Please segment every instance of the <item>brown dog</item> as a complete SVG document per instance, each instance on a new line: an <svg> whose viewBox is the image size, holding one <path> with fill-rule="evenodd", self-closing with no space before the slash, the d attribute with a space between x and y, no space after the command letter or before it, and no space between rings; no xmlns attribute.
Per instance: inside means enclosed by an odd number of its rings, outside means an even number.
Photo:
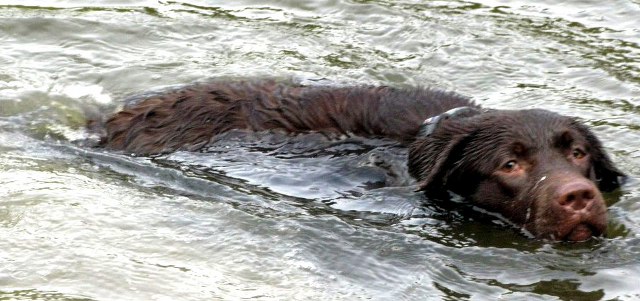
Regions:
<svg viewBox="0 0 640 301"><path fill-rule="evenodd" d="M623 174L612 163L604 151L600 142L589 129L574 119L543 110L508 111L504 110L483 111L469 99L453 93L429 89L399 89L367 86L347 87L308 86L279 84L273 81L220 81L190 86L144 99L111 116L105 123L106 132L100 143L103 147L144 155L182 150L196 150L206 145L214 136L233 129L244 129L254 131L277 130L291 133L320 132L329 135L353 135L394 138L409 146L408 164L410 173L419 181L419 189L434 197L452 192L468 199L481 208L498 213L536 237L554 240L580 241L602 234L606 228L606 207L600 191L608 191L619 187Z"/></svg>

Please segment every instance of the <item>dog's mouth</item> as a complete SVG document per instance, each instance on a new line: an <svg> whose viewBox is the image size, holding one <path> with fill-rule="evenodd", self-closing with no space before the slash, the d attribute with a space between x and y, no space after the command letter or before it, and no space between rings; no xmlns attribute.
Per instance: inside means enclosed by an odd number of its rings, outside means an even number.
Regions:
<svg viewBox="0 0 640 301"><path fill-rule="evenodd" d="M606 225L597 223L593 224L588 222L583 222L578 224L569 231L564 235L560 236L560 240L567 241L576 242L588 240L593 237L603 236L602 235L606 229Z"/></svg>
<svg viewBox="0 0 640 301"><path fill-rule="evenodd" d="M555 242L559 242L563 241L568 242L580 242L589 240L593 237L597 237L602 235L604 230L597 226L589 223L582 222L578 224L574 227L569 229L561 230L557 230L552 232L540 233L540 232L536 235L535 233L527 232L525 233L531 233L532 237L537 237L538 239L554 241ZM527 230L526 227L522 229Z"/></svg>
<svg viewBox="0 0 640 301"><path fill-rule="evenodd" d="M601 231L594 226L586 223L580 223L570 231L568 233L562 240L576 242L589 240L592 237L601 235L603 231Z"/></svg>

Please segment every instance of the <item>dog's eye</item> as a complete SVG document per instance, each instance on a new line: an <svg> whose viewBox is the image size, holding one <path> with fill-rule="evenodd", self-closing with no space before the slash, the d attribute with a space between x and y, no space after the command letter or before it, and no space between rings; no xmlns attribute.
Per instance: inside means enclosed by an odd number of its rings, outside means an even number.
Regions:
<svg viewBox="0 0 640 301"><path fill-rule="evenodd" d="M513 160L509 161L502 166L502 170L506 172L511 172L517 169L518 168L518 164L516 160Z"/></svg>
<svg viewBox="0 0 640 301"><path fill-rule="evenodd" d="M586 154L582 149L578 148L574 148L572 151L572 154L571 154L574 159L581 159L585 157L586 155Z"/></svg>

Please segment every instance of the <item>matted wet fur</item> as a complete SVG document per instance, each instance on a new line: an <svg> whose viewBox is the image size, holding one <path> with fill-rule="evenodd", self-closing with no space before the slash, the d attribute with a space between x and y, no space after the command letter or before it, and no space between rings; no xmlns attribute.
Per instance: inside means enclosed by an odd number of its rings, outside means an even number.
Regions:
<svg viewBox="0 0 640 301"><path fill-rule="evenodd" d="M189 86L147 98L127 106L104 122L105 133L100 142L102 147L143 155L183 150L196 150L206 145L217 135L233 129L256 131L277 130L291 133L320 132L330 136L355 135L396 139L409 147L408 165L410 173L419 182L419 189L432 196L446 195L450 192L463 196L478 206L499 214L535 237L546 239L578 241L603 234L606 228L606 208L601 192L618 188L623 175L609 159L600 142L588 128L573 118L542 110L500 110L482 111L470 99L451 92L422 88L401 89L389 87L361 86L342 87L308 86L265 81L219 81ZM478 113L444 119L426 135L417 135L424 120L458 107L472 107Z"/></svg>

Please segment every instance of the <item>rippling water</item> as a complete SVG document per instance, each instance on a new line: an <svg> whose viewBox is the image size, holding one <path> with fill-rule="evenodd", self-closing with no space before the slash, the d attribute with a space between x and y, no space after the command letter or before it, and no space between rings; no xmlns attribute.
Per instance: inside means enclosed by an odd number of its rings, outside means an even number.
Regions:
<svg viewBox="0 0 640 301"><path fill-rule="evenodd" d="M640 187L640 3L634 0L592 1L361 1L126 1L18 1L0 0L0 299L7 300L274 300L497 300L637 300L640 296ZM467 208L446 208L427 202L414 192L401 162L406 152L391 142L353 138L330 142L319 137L280 137L271 135L230 133L203 153L182 152L151 158L130 156L85 148L76 142L86 138L85 120L112 112L130 95L216 77L262 77L291 78L312 84L362 83L401 86L435 86L473 96L482 106L498 108L544 108L580 117L600 135L616 163L631 176L623 189L606 195L611 223L607 239L577 244L550 244L526 238L502 223Z"/></svg>

